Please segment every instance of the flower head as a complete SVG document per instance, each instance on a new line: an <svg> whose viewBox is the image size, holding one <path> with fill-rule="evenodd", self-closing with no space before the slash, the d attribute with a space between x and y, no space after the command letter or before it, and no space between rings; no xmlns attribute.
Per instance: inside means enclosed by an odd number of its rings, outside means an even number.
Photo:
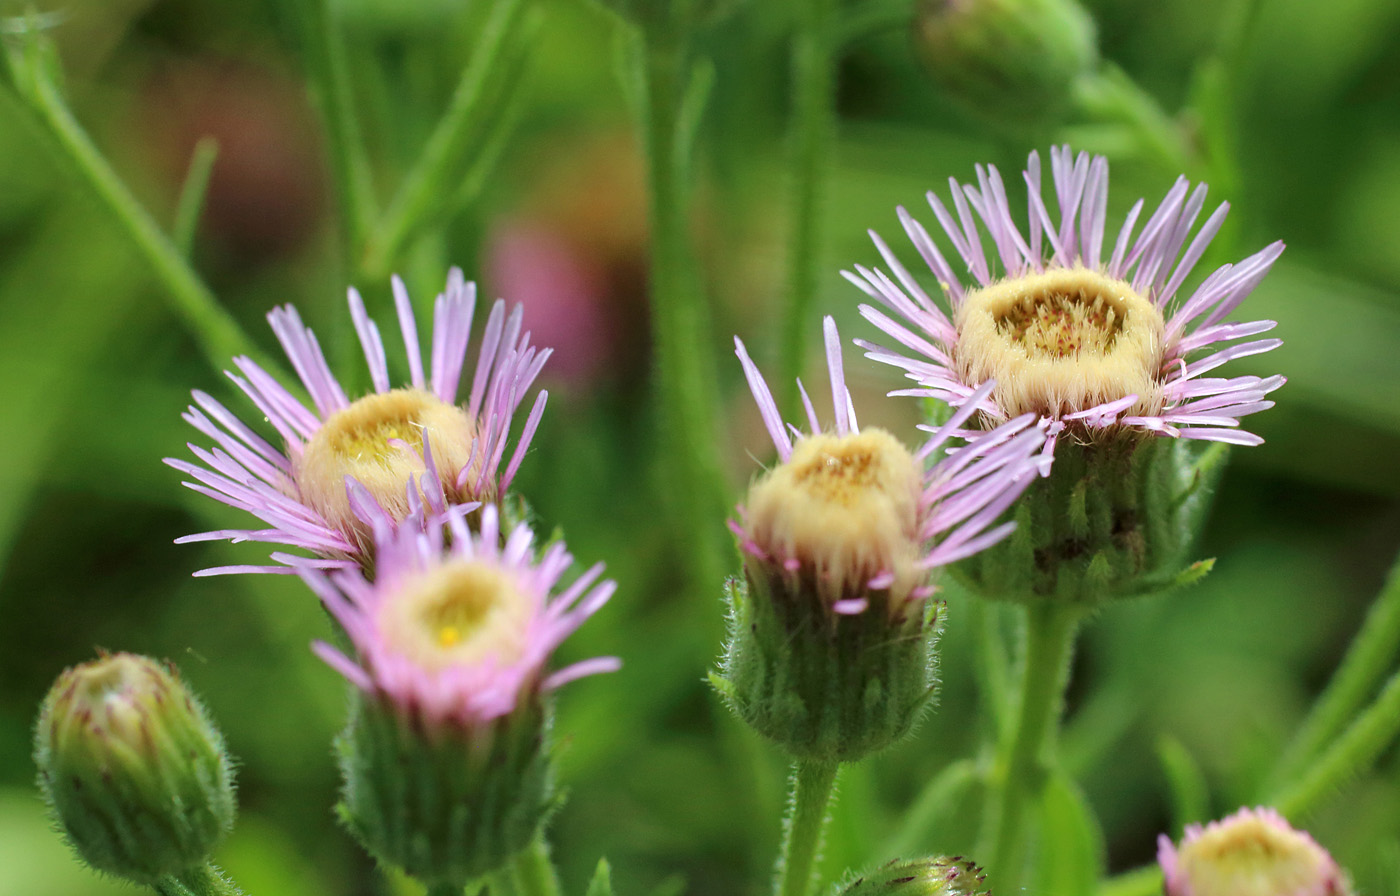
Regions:
<svg viewBox="0 0 1400 896"><path fill-rule="evenodd" d="M1159 837L1158 859L1164 875L1166 896L1347 896L1352 892L1348 879L1329 854L1307 833L1294 830L1278 812L1262 807L1254 809L1243 808L1233 815L1205 826L1188 825L1180 847L1175 847L1166 835Z"/></svg>
<svg viewBox="0 0 1400 896"><path fill-rule="evenodd" d="M862 342L870 358L903 368L920 386L906 393L935 397L958 409L972 404L990 425L1030 412L1049 423L1052 439L1065 430L1082 442L1127 432L1254 445L1263 440L1239 428L1241 417L1273 406L1266 396L1285 382L1282 376L1205 377L1233 358L1270 351L1282 343L1276 338L1242 341L1274 328L1275 321L1225 322L1269 270L1284 249L1277 241L1237 264L1227 264L1206 277L1186 300L1177 301L1179 291L1222 224L1229 205L1224 203L1191 235L1205 202L1206 188L1180 177L1140 230L1135 229L1144 206L1141 199L1132 208L1106 256L1108 161L1062 147L1051 151L1052 180L1059 213L1055 221L1042 194L1040 159L1033 151L1023 175L1028 188L1030 226L1025 235L1014 219L1005 187L995 166L977 167L977 185L949 182L955 217L932 191L927 196L936 218L974 281L963 284L924 227L902 208L898 211L905 230L947 297L947 311L934 301L877 234L870 234L893 275L859 266L845 277L902 319L865 304L861 313L913 355ZM988 234L995 250L990 259L981 232ZM998 384L988 395L979 390L992 379Z"/></svg>
<svg viewBox="0 0 1400 896"><path fill-rule="evenodd" d="M851 762L893 743L906 734L936 692L936 643L941 624L941 604L931 601L933 569L976 552L1006 536L1015 524L992 525L1047 461L1039 453L1045 437L1027 414L933 462L933 455L973 410L956 415L915 453L884 430L859 428L844 377L839 338L832 318L825 319L825 337L836 426L825 432L800 381L809 430L785 425L767 385L738 339L735 348L781 462L753 483L732 527L743 555L744 577L731 583L729 638L715 685L741 719L797 757Z"/></svg>
<svg viewBox="0 0 1400 896"><path fill-rule="evenodd" d="M544 669L555 648L611 597L616 583L599 580L603 564L593 566L556 595L555 590L573 560L561 542L553 542L536 561L532 532L522 522L503 539L495 505L482 509L479 532L468 531L461 509L448 513L445 527L382 529L376 543L376 572L372 584L358 569L323 571L303 564L298 570L346 632L355 649L358 663L327 643L316 644L317 654L369 696L429 726L480 727L512 712L525 696L552 690L577 677L618 668L616 658L594 658L548 675Z"/></svg>
<svg viewBox="0 0 1400 896"><path fill-rule="evenodd" d="M550 352L530 345L519 305L508 315L503 300L493 305L482 339L466 404L457 404L476 302L475 288L455 267L435 304L430 361L425 369L414 312L402 281L394 277L393 290L410 373L409 385L392 388L383 340L356 290L349 289L350 312L367 360L373 392L351 402L327 364L314 334L290 305L273 310L268 318L315 409L306 406L250 358L234 358L239 373L227 374L278 432L284 447L276 448L211 396L198 390L184 418L217 444L212 449L189 445L199 463L167 458L166 463L196 480L186 486L258 517L269 528L224 530L185 536L180 542L222 539L272 542L311 551L325 567L351 567L365 562L376 520L396 525L410 519L420 529L427 518L457 504L499 501L514 477L543 412L548 393L540 392L507 461L513 419ZM290 572L288 567L235 566L204 570L204 574L253 571Z"/></svg>
<svg viewBox="0 0 1400 896"><path fill-rule="evenodd" d="M824 325L835 425L829 433L823 429L804 387L798 383L807 418L807 431L783 422L769 388L737 337L736 351L781 463L756 480L739 515L743 523L731 523L746 556L794 586L804 579L837 615L864 612L872 591L887 595L887 610L897 616L934 593L927 581L931 570L977 552L1008 535L1013 525L990 526L1046 463L1037 454L1045 438L1026 413L935 461L929 462L977 408L975 400L957 413L912 454L890 433L877 428L860 429L844 376L839 337L830 316ZM995 386L983 386L979 401Z"/></svg>

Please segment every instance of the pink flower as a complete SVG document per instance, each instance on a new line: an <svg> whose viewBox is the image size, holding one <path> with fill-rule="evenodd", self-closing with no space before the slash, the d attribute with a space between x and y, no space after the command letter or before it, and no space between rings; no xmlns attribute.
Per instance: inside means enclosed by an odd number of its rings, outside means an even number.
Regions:
<svg viewBox="0 0 1400 896"><path fill-rule="evenodd" d="M938 451L974 411L976 400L958 412L913 454L883 429L860 430L844 375L839 338L833 319L827 317L824 329L835 421L833 430L824 431L805 389L798 383L806 414L806 430L784 423L768 386L737 337L735 349L781 462L753 483L732 527L745 554L797 592L802 581L813 584L831 611L842 615L864 612L872 593L888 594L888 612L902 617L910 606L931 597L934 589L928 581L932 570L980 551L1008 535L1015 523L991 526L1049 461L1040 455L1045 435L1034 426L1034 415L1025 414L946 453ZM979 402L993 388L989 383L975 397Z"/></svg>
<svg viewBox="0 0 1400 896"><path fill-rule="evenodd" d="M268 528L220 530L184 536L179 543L219 539L278 543L311 552L325 568L367 565L372 529L378 520L422 528L426 519L455 505L498 501L510 485L542 415L548 393L540 391L507 461L513 419L551 350L531 347L519 305L507 316L504 301L494 303L486 325L465 405L457 404L476 302L475 288L455 267L435 304L429 363L425 369L414 313L403 281L393 278L393 290L410 373L409 385L392 389L384 344L357 291L349 289L350 312L368 365L373 392L352 402L330 370L315 336L290 304L270 312L269 320L312 403L310 408L249 358L234 358L239 374L227 374L278 433L282 448L268 442L212 396L198 390L184 418L216 444L210 448L188 445L199 463L167 458L166 463L192 478L185 486L258 517ZM204 570L195 575L244 572L292 572L285 566L232 566ZM274 552L272 559L287 564L291 556Z"/></svg>
<svg viewBox="0 0 1400 896"><path fill-rule="evenodd" d="M1006 190L995 166L977 167L977 185L950 183L954 213L930 191L928 199L941 228L971 275L971 284L962 282L922 224L900 207L899 220L946 297L946 308L936 303L878 235L870 233L891 274L858 265L845 277L894 314L870 305L860 306L863 315L901 345L899 351L861 342L871 358L903 369L920 386L902 393L935 397L958 409L972 405L991 426L1028 412L1047 422L1052 442L1064 430L1083 442L1125 432L1256 445L1263 440L1239 428L1241 418L1274 405L1266 396L1285 382L1282 376L1206 377L1232 359L1269 351L1281 344L1279 339L1248 339L1274 328L1275 321L1225 321L1264 277L1285 248L1277 241L1241 262L1214 270L1184 301L1177 294L1223 222L1228 206L1222 203L1191 236L1207 191L1180 177L1138 233L1134 231L1144 203L1136 202L1106 255L1104 241L1107 228L1108 163L1063 147L1051 150L1051 169L1059 220L1054 220L1042 195L1040 159L1032 151L1026 171L1030 225L1025 234L1013 218ZM983 230L994 246L991 257L983 245ZM985 395L980 389L994 378L999 385Z"/></svg>
<svg viewBox="0 0 1400 896"><path fill-rule="evenodd" d="M615 582L599 580L603 566L597 563L563 589L558 585L573 561L561 542L555 541L535 560L533 534L523 522L502 539L497 508L488 504L481 512L479 533L466 528L464 507L448 511L445 526L380 528L376 540L376 571L373 583L358 569L322 570L301 562L296 569L344 629L355 649L356 661L323 641L313 646L319 656L369 696L383 700L405 716L434 725L481 726L512 712L524 695L551 691L575 678L618 669L618 659L599 656L549 674L545 668L554 650L613 595Z"/></svg>

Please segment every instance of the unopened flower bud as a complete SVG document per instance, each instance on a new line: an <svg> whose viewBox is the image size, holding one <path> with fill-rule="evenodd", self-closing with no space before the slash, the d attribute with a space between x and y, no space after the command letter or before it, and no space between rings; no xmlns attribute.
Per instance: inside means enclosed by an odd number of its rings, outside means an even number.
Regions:
<svg viewBox="0 0 1400 896"><path fill-rule="evenodd" d="M141 656L119 652L67 670L58 679L43 703L34 738L40 788L67 838L85 862L98 869L145 885L204 864L233 823L236 812L232 770L220 735L201 706L170 667Z"/></svg>
<svg viewBox="0 0 1400 896"><path fill-rule="evenodd" d="M874 872L862 876L844 888L839 896L991 896L985 885L986 876L976 864L960 856L910 860L896 859L882 866Z"/></svg>
<svg viewBox="0 0 1400 896"><path fill-rule="evenodd" d="M1350 896L1353 891L1347 876L1327 852L1309 834L1292 829L1284 818L1271 808L1244 809L1227 818L1203 826L1189 825L1178 848L1163 834L1159 839L1158 859L1164 875L1166 896Z"/></svg>
<svg viewBox="0 0 1400 896"><path fill-rule="evenodd" d="M1052 121L1068 106L1076 80L1091 72L1097 61L1096 31L1090 15L1074 0L920 0L913 25L915 44L929 72L950 97L980 115L1002 121Z"/></svg>

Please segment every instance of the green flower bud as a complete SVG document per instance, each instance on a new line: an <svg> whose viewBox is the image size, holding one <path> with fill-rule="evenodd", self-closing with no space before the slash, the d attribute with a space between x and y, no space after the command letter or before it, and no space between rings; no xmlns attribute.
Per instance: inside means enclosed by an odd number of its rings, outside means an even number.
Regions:
<svg viewBox="0 0 1400 896"><path fill-rule="evenodd" d="M1017 122L1054 121L1067 107L1076 81L1093 70L1098 61L1094 23L1088 13L1073 0L920 0L913 25L916 48L935 81L954 99L984 117Z"/></svg>
<svg viewBox="0 0 1400 896"><path fill-rule="evenodd" d="M449 885L459 890L471 881L500 868L534 841L557 802L548 747L549 709L540 697L523 698L512 712L482 724L430 720L390 701L357 693L349 726L337 742L345 785L340 811L343 820L376 858L400 868L429 886Z"/></svg>
<svg viewBox="0 0 1400 896"><path fill-rule="evenodd" d="M955 573L984 597L1025 601L1050 599L1092 605L1111 598L1148 594L1197 580L1209 571L1214 560L1187 560L1209 508L1211 494L1222 470L1228 448L1223 444L1147 436L1125 431L1099 441L1081 444L1062 438L1049 476L1031 484L1012 510L1018 527L1008 539L954 566Z"/></svg>
<svg viewBox="0 0 1400 896"><path fill-rule="evenodd" d="M841 896L990 896L990 891L984 887L986 877L977 865L959 856L909 860L895 859L872 873L863 876L841 890Z"/></svg>
<svg viewBox="0 0 1400 896"><path fill-rule="evenodd" d="M135 654L117 653L64 671L42 704L35 734L35 753L40 788L64 834L85 862L97 869L146 885L204 864L233 823L236 811L232 769L221 736L200 704L179 679L174 668Z"/></svg>

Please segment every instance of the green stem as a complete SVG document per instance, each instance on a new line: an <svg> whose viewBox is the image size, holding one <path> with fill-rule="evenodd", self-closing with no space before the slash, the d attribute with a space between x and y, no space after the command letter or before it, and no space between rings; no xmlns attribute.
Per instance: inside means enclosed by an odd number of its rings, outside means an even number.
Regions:
<svg viewBox="0 0 1400 896"><path fill-rule="evenodd" d="M938 822L942 821L955 803L978 779L976 763L971 759L963 759L949 765L927 782L902 820L897 832L889 840L883 851L886 859L916 855L927 849L929 834Z"/></svg>
<svg viewBox="0 0 1400 896"><path fill-rule="evenodd" d="M1395 673L1388 682L1375 702L1361 714L1333 745L1304 772L1301 778L1287 788L1276 791L1268 802L1286 816L1297 817L1307 813L1325 796L1333 792L1344 783L1367 769L1376 758L1400 733L1400 673Z"/></svg>
<svg viewBox="0 0 1400 896"><path fill-rule="evenodd" d="M448 107L424 147L422 153L393 198L380 224L372 233L365 248L361 269L366 280L379 281L388 275L403 245L431 213L444 194L444 185L452 182L452 173L458 167L474 133L482 124L482 114L490 98L487 88L502 65L503 54L513 46L521 30L518 26L525 0L495 0L471 59L463 71Z"/></svg>
<svg viewBox="0 0 1400 896"><path fill-rule="evenodd" d="M807 896L811 889L814 869L824 827L829 816L829 807L840 763L798 759L795 765L792 790L775 884L775 896Z"/></svg>
<svg viewBox="0 0 1400 896"><path fill-rule="evenodd" d="M304 50L310 83L325 124L332 181L342 216L342 237L347 260L362 246L377 214L369 166L350 84L349 67L343 39L330 0L301 0L300 18Z"/></svg>
<svg viewBox="0 0 1400 896"><path fill-rule="evenodd" d="M244 896L243 891L217 867L207 863L176 875L170 875L153 884L153 888L163 896Z"/></svg>
<svg viewBox="0 0 1400 896"><path fill-rule="evenodd" d="M664 43L652 46L640 30L633 33L636 83L649 190L651 322L655 353L658 410L666 479L682 523L693 580L707 588L717 586L723 577L724 561L718 538L726 491L714 451L716 443L714 377L707 354L711 344L709 320L689 242L688 161L688 127L682 114L693 68L683 47Z"/></svg>
<svg viewBox="0 0 1400 896"><path fill-rule="evenodd" d="M995 879L997 892L1019 892L1026 842L1025 821L1027 805L1037 796L1046 778L1045 753L1057 730L1077 630L1084 611L1076 605L1046 600L1026 607L1026 648L1021 691L1016 720L1010 744L1003 744L1002 755L989 796L988 830L996 830L992 848L988 854L988 871Z"/></svg>
<svg viewBox="0 0 1400 896"><path fill-rule="evenodd" d="M976 647L974 671L978 679L980 698L989 711L993 723L996 743L1004 743L1008 739L1014 710L1011 688L1008 682L1008 664L1001 627L999 623L1000 607L977 599L970 604L970 626L974 634Z"/></svg>
<svg viewBox="0 0 1400 896"><path fill-rule="evenodd" d="M1282 782L1292 780L1331 743L1364 703L1366 697L1390 666L1400 645L1400 559L1390 571L1387 581L1340 666L1271 776L1275 789Z"/></svg>
<svg viewBox="0 0 1400 896"><path fill-rule="evenodd" d="M778 399L781 408L793 410L797 405L796 379L801 372L805 346L814 330L811 314L818 286L817 262L821 256L821 239L824 229L827 176L835 129L835 57L833 39L834 8L831 0L806 0L801 5L799 26L792 45L793 108L789 134L792 145L792 176L789 211L789 233L787 291L781 329Z"/></svg>
<svg viewBox="0 0 1400 896"><path fill-rule="evenodd" d="M1116 123L1128 127L1152 158L1166 170L1174 172L1196 172L1201 166L1201 161L1186 139L1177 121L1163 109L1154 97L1145 91L1123 71L1105 62L1100 70L1080 80L1076 87L1076 103L1081 110L1096 120Z"/></svg>
<svg viewBox="0 0 1400 896"><path fill-rule="evenodd" d="M425 896L463 896L464 889L454 884L448 883L437 883L429 886Z"/></svg>
<svg viewBox="0 0 1400 896"><path fill-rule="evenodd" d="M8 65L22 86L20 93L47 133L55 140L63 157L131 239L158 278L174 312L194 336L206 358L216 370L222 370L233 355L248 354L258 357L246 336L147 211L131 193L66 106L50 67L39 56L46 51L37 35L30 35L26 47L6 51Z"/></svg>
<svg viewBox="0 0 1400 896"><path fill-rule="evenodd" d="M218 152L218 144L215 138L206 136L200 139L196 145L178 201L171 236L172 242L179 253L186 258L191 256L194 238L213 168Z"/></svg>
<svg viewBox="0 0 1400 896"><path fill-rule="evenodd" d="M560 896L562 891L554 865L550 856L548 846L542 839L538 839L528 848L520 853L512 862L515 890L518 896Z"/></svg>

